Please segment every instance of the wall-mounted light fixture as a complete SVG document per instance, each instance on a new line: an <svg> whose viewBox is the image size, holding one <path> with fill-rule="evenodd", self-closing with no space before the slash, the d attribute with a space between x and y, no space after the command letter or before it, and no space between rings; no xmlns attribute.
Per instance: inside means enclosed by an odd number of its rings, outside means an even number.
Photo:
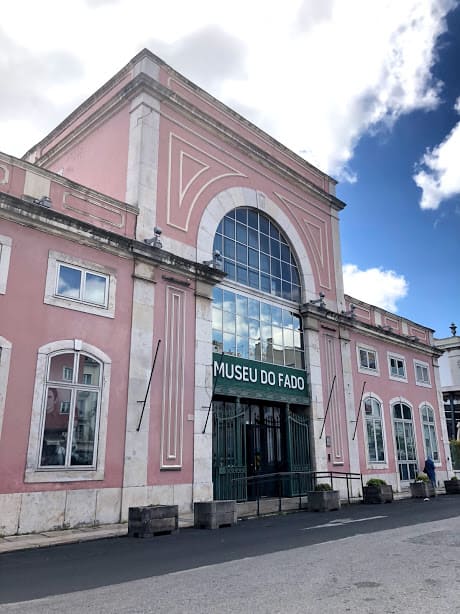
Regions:
<svg viewBox="0 0 460 614"><path fill-rule="evenodd" d="M317 306L321 309L324 309L326 305L324 300L325 296L326 295L322 292L319 293L319 298L314 300L309 300L310 304L315 305L319 305Z"/></svg>
<svg viewBox="0 0 460 614"><path fill-rule="evenodd" d="M204 264L212 268L214 268L220 270L222 269L222 258L221 254L219 250L215 250L213 254L213 258L211 260L203 261L203 265Z"/></svg>
<svg viewBox="0 0 460 614"><path fill-rule="evenodd" d="M356 307L352 302L348 311L343 311L342 310L341 315L352 319L355 317L355 311Z"/></svg>
<svg viewBox="0 0 460 614"><path fill-rule="evenodd" d="M160 249L162 248L162 243L160 239L160 237L162 233L162 229L159 227L155 227L154 230L155 236L149 239L144 239L144 243L153 247Z"/></svg>

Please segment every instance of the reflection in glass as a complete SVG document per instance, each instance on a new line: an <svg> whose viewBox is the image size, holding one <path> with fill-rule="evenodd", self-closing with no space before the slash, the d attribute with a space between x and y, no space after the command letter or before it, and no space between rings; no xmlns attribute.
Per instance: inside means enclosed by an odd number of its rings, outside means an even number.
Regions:
<svg viewBox="0 0 460 614"><path fill-rule="evenodd" d="M77 392L76 407L74 419L72 444L71 455L71 465L93 465L96 420L98 397L98 393L94 391L87 391L79 390Z"/></svg>
<svg viewBox="0 0 460 614"><path fill-rule="evenodd" d="M75 465L93 466L94 462L94 454L99 397L102 378L102 365L94 358L80 352L67 352L51 356L49 360L45 404L43 410L44 419L41 443L40 467L69 467ZM52 383L58 381L57 385Z"/></svg>
<svg viewBox="0 0 460 614"><path fill-rule="evenodd" d="M107 279L102 276L87 272L85 276L85 288L84 293L83 300L94 303L104 305L106 302L106 291Z"/></svg>
<svg viewBox="0 0 460 614"><path fill-rule="evenodd" d="M47 389L45 420L42 445L41 462L41 466L61 466L65 464L66 458L67 436L68 431L69 413L66 408L70 407L71 395L71 390L49 386Z"/></svg>
<svg viewBox="0 0 460 614"><path fill-rule="evenodd" d="M78 299L80 298L81 278L82 273L80 270L65 266L61 264L59 267L57 294L65 297Z"/></svg>
<svg viewBox="0 0 460 614"><path fill-rule="evenodd" d="M219 225L214 238L214 249L218 249L223 254L223 267L229 279L258 290L281 297L294 302L301 302L300 281L294 256L280 230L263 214L255 210L244 208L239 208L229 212L223 219Z"/></svg>
<svg viewBox="0 0 460 614"><path fill-rule="evenodd" d="M271 364L277 364L304 369L304 357L302 333L299 329L301 321L300 317L286 309L251 298L239 295L226 289L224 293L214 292L212 312L213 322L213 339L214 351L222 351L254 360L262 360ZM235 341L235 333L239 339Z"/></svg>

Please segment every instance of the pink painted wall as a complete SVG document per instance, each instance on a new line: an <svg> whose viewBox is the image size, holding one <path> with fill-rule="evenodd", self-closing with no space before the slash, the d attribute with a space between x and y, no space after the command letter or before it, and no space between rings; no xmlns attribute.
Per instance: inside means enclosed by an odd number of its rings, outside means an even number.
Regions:
<svg viewBox="0 0 460 614"><path fill-rule="evenodd" d="M113 97L132 79L132 68L129 64L118 73L84 102L46 137L36 145L29 150L24 157L25 159L33 162L38 161L43 157L50 154L51 151L70 135L87 121L95 112L102 111L103 107L108 104Z"/></svg>
<svg viewBox="0 0 460 614"><path fill-rule="evenodd" d="M123 298L132 296L132 262L77 243L72 242L1 220L0 233L13 238L7 292L0 296L0 331L12 344L11 360L0 451L1 482L0 493L15 492L121 486L122 481L127 394L127 377L129 360L131 301ZM53 341L78 338L97 347L112 359L111 387L110 393L105 470L105 479L101 482L83 482L55 484L27 484L23 482L28 443L38 347ZM45 283L49 249L116 269L117 280L115 319L107 318L44 304Z"/></svg>
<svg viewBox="0 0 460 614"><path fill-rule="evenodd" d="M0 191L22 199L26 189L26 176L29 174L38 178L44 177L50 181L49 196L52 204L50 209L108 231L127 237L134 237L137 214L134 210L123 202L86 188L74 182L50 172L39 171L35 166L13 157L0 153Z"/></svg>
<svg viewBox="0 0 460 614"><path fill-rule="evenodd" d="M264 132L215 99L211 95L183 79L180 75L164 64L160 72L160 82L184 99L197 107L218 123L233 130L249 141L257 148L264 150L284 165L288 166L303 177L323 190L330 192L330 186L336 182L319 170L302 159Z"/></svg>
<svg viewBox="0 0 460 614"><path fill-rule="evenodd" d="M75 142L71 141L62 154L54 157L45 165L47 169L63 175L65 177L115 198L124 201L126 194L126 183L128 152L129 128L129 107L125 105L103 122Z"/></svg>
<svg viewBox="0 0 460 614"><path fill-rule="evenodd" d="M322 375L322 390L324 411L325 413L330 396L331 398L324 426L323 439L328 435L331 439L331 446L325 449L328 455L327 462L329 471L350 471L349 444L349 425L346 419L343 370L340 340L337 335L337 330L328 330L322 328L319 335ZM333 351L327 349L327 344L332 341L333 345ZM334 375L336 379L333 385Z"/></svg>
<svg viewBox="0 0 460 614"><path fill-rule="evenodd" d="M217 138L200 127L177 115L164 103L162 107L163 117L160 127L158 189L157 202L166 204L157 210L157 224L162 227L164 235L192 246L196 245L198 228L205 209L214 196L231 187L248 187L262 192L279 206L280 210L288 217L303 241L311 263L317 289L322 289L330 300L335 300L336 283L334 266L331 215L328 203L320 202L316 195L309 193L302 187L286 180L257 160L243 154L232 145Z"/></svg>
<svg viewBox="0 0 460 614"><path fill-rule="evenodd" d="M401 402L407 402L412 408L413 421L416 437L418 462L421 470L424 463L424 450L419 405L425 402L433 407L436 423L436 431L441 462L441 466L445 469L446 461L443 444L435 379L433 366L430 358L415 349L405 348L392 343L365 336L354 331L351 342L351 356L353 375L354 394L356 401L357 412L363 385L365 381L364 397L367 393L372 393L382 400L382 410L384 418L387 449L388 470L382 469L367 470L366 447L363 424L364 417L362 408L357 431L357 436L359 441L361 472L378 473L393 473L397 472L395 445L393 431L392 407L389 405L392 400L401 398ZM358 344L371 347L377 351L378 356L379 376L358 372L357 348ZM406 363L407 383L390 379L388 368L388 352L403 356ZM431 388L416 385L413 359L429 364Z"/></svg>
<svg viewBox="0 0 460 614"><path fill-rule="evenodd" d="M160 278L155 288L154 343L154 352L158 339L162 339L152 382L150 433L148 461L148 484L163 484L190 483L193 479L193 443L194 421L187 418L194 415L195 393L195 299L194 295L195 287L193 283L187 288L166 281ZM171 442L177 438L177 447L182 449L181 470L161 469L161 463L167 463L168 436ZM183 311L173 313L168 298L168 293L177 291L183 298ZM184 332L184 348L177 347L174 337ZM174 328L176 332L171 335L171 319ZM176 279L183 280L181 275L173 275ZM169 465L174 465L176 461L172 458ZM177 412L182 408L182 417ZM162 418L165 425L162 431ZM183 355L177 356L178 351Z"/></svg>

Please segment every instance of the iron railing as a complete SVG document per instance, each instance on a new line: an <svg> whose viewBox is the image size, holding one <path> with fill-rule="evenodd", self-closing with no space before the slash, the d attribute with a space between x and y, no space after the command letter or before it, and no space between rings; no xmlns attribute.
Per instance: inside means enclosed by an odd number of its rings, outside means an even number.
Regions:
<svg viewBox="0 0 460 614"><path fill-rule="evenodd" d="M331 471L290 471L244 477L232 478L233 498L238 501L249 500L258 501L263 498L278 498L281 511L281 499L299 497L299 510L301 506L301 500L309 491L313 491L317 484L326 482L334 489L338 486L337 481L346 480L347 498L348 504L354 499L361 499L364 487L362 474L358 473ZM359 497L352 496L351 483L355 480L359 480L361 487ZM238 493L247 492L247 499L238 498Z"/></svg>

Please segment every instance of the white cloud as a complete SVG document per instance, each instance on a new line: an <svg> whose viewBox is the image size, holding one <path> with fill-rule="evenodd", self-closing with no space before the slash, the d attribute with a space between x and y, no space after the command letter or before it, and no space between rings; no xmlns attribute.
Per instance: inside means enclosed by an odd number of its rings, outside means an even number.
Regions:
<svg viewBox="0 0 460 614"><path fill-rule="evenodd" d="M421 209L437 209L443 201L460 194L460 174L458 168L458 162L460 158L460 122L458 122L452 130L440 144L425 153L420 162L420 169L413 177L416 184L422 191L420 205ZM458 98L455 105L455 110L460 113L460 98Z"/></svg>
<svg viewBox="0 0 460 614"><path fill-rule="evenodd" d="M207 0L169 0L159 6L149 0L67 0L65 4L50 0L32 3L28 0L15 0L2 15L2 26L17 47L25 50L21 63L9 61L8 53L0 59L2 83L11 83L10 94L31 102L40 87L34 79L28 88L31 57L44 58L57 53L77 56L85 73L62 86L61 77L56 75L53 88L46 73L46 90L39 93L49 102L54 117L46 117L46 130L51 130L68 112L70 103L76 104L88 96L146 45L176 68L185 72L185 76L241 112L286 145L326 171L346 180L356 178L350 164L357 141L364 133L391 125L398 117L415 109L428 109L438 104L440 85L431 76L437 38L445 29L445 15L455 4L455 0L347 0L252 0L233 0L231 4ZM12 132L5 114L0 123L0 150L7 144L11 153L19 155L32 145L28 132ZM29 120L31 134L37 129L37 119L24 113L23 121ZM73 24L69 29L69 14Z"/></svg>
<svg viewBox="0 0 460 614"><path fill-rule="evenodd" d="M370 268L366 270L360 270L356 265L350 264L343 265L344 284L345 292L352 297L382 308L392 312L397 312L397 302L405 297L408 292L408 283L404 277L391 270L384 270L381 268Z"/></svg>

